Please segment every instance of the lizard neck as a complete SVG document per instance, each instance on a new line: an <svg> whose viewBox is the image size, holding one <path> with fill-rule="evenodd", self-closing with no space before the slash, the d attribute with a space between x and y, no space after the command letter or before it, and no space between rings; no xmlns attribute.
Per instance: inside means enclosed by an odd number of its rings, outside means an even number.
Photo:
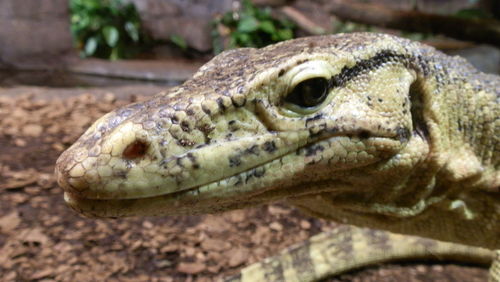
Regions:
<svg viewBox="0 0 500 282"><path fill-rule="evenodd" d="M415 124L419 124L418 119L423 119L423 126L428 135L429 151L428 165L436 171L437 182L451 189L455 186L459 191L470 190L480 190L499 193L500 176L497 170L500 159L500 143L498 139L500 131L498 100L500 93L500 81L495 77L478 72L470 67L464 59L462 60L430 61L429 64L443 64L443 68L450 70L449 72L437 72L426 79L422 79L420 84L416 83L414 91L419 92L412 96L414 106L413 113L417 118ZM459 62L464 63L458 67Z"/></svg>
<svg viewBox="0 0 500 282"><path fill-rule="evenodd" d="M500 248L500 199L498 167L499 151L498 99L500 86L499 78L492 78L471 69L465 61L455 60L441 60L439 54L422 63L413 65L432 66L433 72L416 68L416 78L410 90L414 137L400 155L411 156L412 164L396 165L399 155L385 164L370 168L365 168L350 179L338 178L355 184L355 191L350 186L335 192L326 192L319 195L310 195L288 198L291 203L313 215L341 222L450 241L493 248ZM363 176L377 174L364 184ZM448 68L448 73L440 71Z"/></svg>

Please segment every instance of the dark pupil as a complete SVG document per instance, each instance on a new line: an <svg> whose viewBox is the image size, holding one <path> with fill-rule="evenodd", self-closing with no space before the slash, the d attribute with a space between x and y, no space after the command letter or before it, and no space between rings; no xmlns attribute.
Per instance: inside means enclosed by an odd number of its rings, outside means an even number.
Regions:
<svg viewBox="0 0 500 282"><path fill-rule="evenodd" d="M322 103L325 99L327 95L328 89L328 81L324 78L313 78L304 81L300 83L289 93L285 99L287 102L295 104L301 107L313 107L318 105Z"/></svg>

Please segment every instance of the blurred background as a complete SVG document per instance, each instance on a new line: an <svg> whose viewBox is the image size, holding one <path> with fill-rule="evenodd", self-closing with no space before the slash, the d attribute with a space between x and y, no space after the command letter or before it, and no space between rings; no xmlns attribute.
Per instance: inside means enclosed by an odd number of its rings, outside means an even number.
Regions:
<svg viewBox="0 0 500 282"><path fill-rule="evenodd" d="M483 72L500 73L500 0L367 0L363 1L321 0L205 0L0 0L0 281L210 281L236 273L243 267L273 254L316 233L337 227L337 224L309 217L281 203L231 212L218 216L195 216L106 220L93 220L82 218L66 207L53 175L55 161L60 153L72 144L92 122L105 113L130 102L139 101L187 79L202 65L223 50L241 47L259 47L296 37L359 31L391 33L429 44L449 54L463 56ZM472 266L450 264L394 264L387 266L377 266L341 276L338 281L449 281L486 281L486 270Z"/></svg>
<svg viewBox="0 0 500 282"><path fill-rule="evenodd" d="M444 1L422 0L405 1L387 0L370 1L286 0L259 0L253 1L211 0L205 1L183 0L1 0L0 8L0 85L30 84L56 86L81 86L123 84L120 80L103 80L104 77L132 79L170 85L179 83L189 77L194 70L214 55L226 49L238 47L260 47L276 42L302 36L359 31L388 32L423 41L452 53L459 50L473 47L473 42L493 45L500 45L500 38L497 21L500 13L499 1L493 0L448 0ZM479 53L489 58L480 67L489 72L499 72L499 54L493 50L484 53L484 46ZM105 61L81 58L98 58L115 61L125 59L134 59L134 61L109 64ZM37 73L32 75L18 71L58 72L57 74ZM471 51L467 50L460 53L468 56Z"/></svg>

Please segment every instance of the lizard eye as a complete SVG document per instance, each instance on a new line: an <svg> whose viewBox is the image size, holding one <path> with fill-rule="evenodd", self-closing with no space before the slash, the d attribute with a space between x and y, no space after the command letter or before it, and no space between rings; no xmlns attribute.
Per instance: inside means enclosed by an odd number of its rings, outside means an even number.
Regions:
<svg viewBox="0 0 500 282"><path fill-rule="evenodd" d="M312 108L317 106L321 104L326 99L328 92L328 79L321 77L316 77L305 80L296 85L292 90L285 98L285 102L292 105L296 107L305 108Z"/></svg>

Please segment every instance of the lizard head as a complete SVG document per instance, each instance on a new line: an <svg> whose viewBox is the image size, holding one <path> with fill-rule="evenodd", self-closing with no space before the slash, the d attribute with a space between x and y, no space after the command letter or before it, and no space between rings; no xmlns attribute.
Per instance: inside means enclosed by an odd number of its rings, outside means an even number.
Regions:
<svg viewBox="0 0 500 282"><path fill-rule="evenodd" d="M245 48L225 52L203 66L190 80L147 101L130 105L107 114L94 123L57 161L56 170L58 181L65 191L65 199L71 207L89 216L112 217L139 215L186 214L227 210L302 195L313 195L317 193L362 190L367 186L399 183L397 174L388 175L384 181L373 178L388 167L401 166L409 170L421 157L409 149L408 143L426 144L416 133L415 118L411 113L411 92L418 78L402 39L385 35L357 34L307 38L289 41L260 49Z"/></svg>

